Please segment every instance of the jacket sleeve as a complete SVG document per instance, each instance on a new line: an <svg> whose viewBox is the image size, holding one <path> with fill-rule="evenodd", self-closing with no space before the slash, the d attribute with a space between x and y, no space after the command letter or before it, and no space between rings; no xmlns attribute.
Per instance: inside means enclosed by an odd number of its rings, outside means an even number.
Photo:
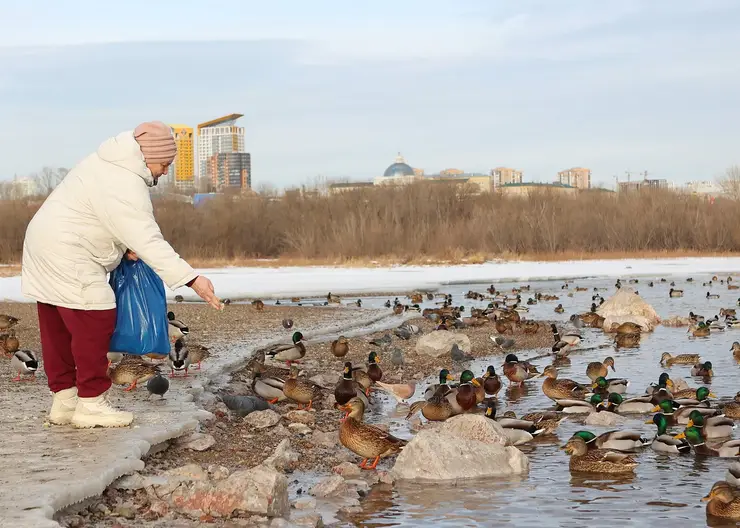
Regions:
<svg viewBox="0 0 740 528"><path fill-rule="evenodd" d="M123 178L114 186L98 186L97 199L91 199L93 210L113 236L124 246L132 250L157 273L172 290L185 285L197 277L197 274L189 264L182 259L164 239L160 229L154 217L152 204L148 188L137 175L135 178Z"/></svg>

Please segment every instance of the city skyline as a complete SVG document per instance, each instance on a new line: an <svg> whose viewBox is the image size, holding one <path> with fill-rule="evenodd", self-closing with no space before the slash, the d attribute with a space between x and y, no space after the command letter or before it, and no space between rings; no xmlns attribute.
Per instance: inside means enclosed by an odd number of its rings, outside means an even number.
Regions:
<svg viewBox="0 0 740 528"><path fill-rule="evenodd" d="M134 0L112 18L94 9L88 0L57 3L30 0L20 5L0 7L0 120L7 126L0 128L0 177L36 173L43 165L72 167L108 137L151 118L190 126L236 109L244 113L245 147L255 158L253 187L268 183L280 188L299 185L315 178L367 180L378 176L399 149L413 165L431 172L453 167L483 174L500 165L523 170L528 181L551 181L567 167L590 167L593 184L613 185L615 174L622 180L647 170L652 178L676 181L712 180L738 162L736 121L740 116L740 71L738 67L740 4L730 1L516 2L377 2L367 7L322 0L308 6L292 0L277 6L227 0L217 10L205 5L163 1L152 5Z"/></svg>

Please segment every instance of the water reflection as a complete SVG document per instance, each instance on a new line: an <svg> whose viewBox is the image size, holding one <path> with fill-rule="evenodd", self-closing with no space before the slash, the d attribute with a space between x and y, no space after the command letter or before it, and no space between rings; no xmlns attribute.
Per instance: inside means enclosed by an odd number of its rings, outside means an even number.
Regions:
<svg viewBox="0 0 740 528"><path fill-rule="evenodd" d="M502 525L552 527L573 524L617 523L622 527L639 527L655 524L678 526L736 526L734 522L705 518L705 504L700 501L716 480L722 480L729 463L728 459L658 454L647 448L637 456L639 463L634 476L609 476L570 474L568 457L558 447L578 429L587 429L597 434L615 429L637 430L646 438L654 438L656 427L644 423L649 416L629 416L623 425L608 427L583 426L583 417L570 416L561 425L556 434L520 448L530 457L530 472L527 476L441 484L400 483L394 490L373 491L363 504L364 512L349 521L359 526L497 526ZM740 341L740 328L711 333L710 338L690 338L685 328L660 327L642 337L639 348L615 348L613 338L598 330L582 327L583 343L559 364L560 377L586 382L585 369L589 361L603 361L605 355L614 355L617 371L614 376L631 380L627 396L638 395L664 371L674 379L684 379L691 387L706 386L719 396L730 399L737 393L738 364L730 351L733 341ZM710 278L697 276L692 284L682 278L670 278L663 284L656 278L640 278L640 293L663 317L686 316L690 310L710 318L721 309L736 306L737 294L722 287L712 288L720 299L706 299L706 289L700 285ZM531 305L527 318L557 320L566 325L570 314L586 311L590 306L593 287L606 287L610 295L614 290L614 278L603 280L575 280L574 284L590 290L567 297L561 289L562 282L533 282L530 297L537 291L558 295L561 300ZM552 402L541 393L542 379L530 379L521 387L506 387L499 395L499 414L511 410L520 415L533 410L552 409ZM715 377L708 379L691 377L691 366L677 365L662 369L659 362L662 352L700 354L703 360L712 361ZM467 285L448 287L456 303L471 308L486 305L462 298L467 290L484 291L488 285ZM389 414L407 436L406 406L395 408L393 403L376 419L387 422ZM517 352L522 361L542 356L532 361L541 370L552 361L549 348ZM670 298L668 292L670 280L675 280L686 293L683 298ZM472 362L471 370L481 373L491 361L487 358ZM556 303L563 303L566 312L560 316L552 312ZM384 299L364 299L366 307L384 303ZM518 283L496 285L504 292ZM650 280L656 284L651 288L641 284ZM503 359L499 352L492 350L496 360ZM674 427L671 432L677 433L682 428Z"/></svg>

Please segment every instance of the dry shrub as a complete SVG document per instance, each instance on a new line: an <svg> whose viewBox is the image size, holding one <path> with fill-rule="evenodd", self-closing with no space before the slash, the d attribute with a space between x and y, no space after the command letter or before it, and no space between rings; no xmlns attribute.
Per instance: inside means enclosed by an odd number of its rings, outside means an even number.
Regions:
<svg viewBox="0 0 740 528"><path fill-rule="evenodd" d="M418 262L424 259L478 262L492 258L538 257L549 258L601 255L644 256L675 252L688 254L733 253L740 251L740 212L735 201L718 199L712 204L702 198L663 190L618 193L590 191L573 196L544 191L521 197L474 193L470 186L441 183L423 183L399 187L376 187L332 195L292 192L280 197L269 193L235 197L220 196L197 207L165 196L155 202L155 212L165 237L184 257L201 262L236 262L243 259L284 258L307 261L343 261L392 260L400 262ZM0 209L0 261L19 262L25 227L38 205L9 201Z"/></svg>

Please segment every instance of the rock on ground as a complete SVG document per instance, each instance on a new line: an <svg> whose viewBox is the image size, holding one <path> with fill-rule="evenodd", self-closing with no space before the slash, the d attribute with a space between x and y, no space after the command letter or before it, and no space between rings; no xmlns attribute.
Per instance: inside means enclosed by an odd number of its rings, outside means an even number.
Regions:
<svg viewBox="0 0 740 528"><path fill-rule="evenodd" d="M342 496L348 491L348 488L343 477L339 475L333 475L323 479L310 489L310 494L320 498Z"/></svg>
<svg viewBox="0 0 740 528"><path fill-rule="evenodd" d="M407 444L399 455L392 470L392 476L398 479L415 480L451 480L473 478L502 476L525 473L529 468L529 458L516 448L503 446L507 438L501 427L494 422L483 417L463 415L455 418L445 429L446 422L442 427L422 430ZM479 422L476 417L491 423Z"/></svg>
<svg viewBox="0 0 740 528"><path fill-rule="evenodd" d="M289 468L294 463L298 461L299 457L298 453L291 449L291 445L290 440L286 438L280 442L271 456L264 461L265 465L273 468L279 471L283 471Z"/></svg>
<svg viewBox="0 0 740 528"><path fill-rule="evenodd" d="M351 478L360 476L362 472L358 465L350 462L343 462L338 465L332 468L333 472L346 478Z"/></svg>
<svg viewBox="0 0 740 528"><path fill-rule="evenodd" d="M338 445L339 441L338 435L338 431L330 431L326 432L318 430L315 430L312 434L310 439L313 444L324 447L332 448Z"/></svg>
<svg viewBox="0 0 740 528"><path fill-rule="evenodd" d="M607 300L597 309L597 313L605 318L603 326L604 331L609 332L613 324L621 324L627 322L632 322L641 326L643 331L650 332L654 330L655 326L659 324L661 320L654 308L646 302L630 288L622 287L619 291Z"/></svg>
<svg viewBox="0 0 740 528"><path fill-rule="evenodd" d="M204 451L211 448L216 443L215 439L212 435L196 432L195 432L190 435L180 438L177 442L180 447L196 451Z"/></svg>
<svg viewBox="0 0 740 528"><path fill-rule="evenodd" d="M625 422L625 418L617 414L610 412L590 412L584 421L584 425L595 426L611 426L624 423Z"/></svg>
<svg viewBox="0 0 740 528"><path fill-rule="evenodd" d="M270 409L262 411L255 411L245 417L243 421L250 426L258 430L268 428L277 425L281 418L280 414Z"/></svg>
<svg viewBox="0 0 740 528"><path fill-rule="evenodd" d="M300 423L292 423L288 425L288 430L296 434L302 435L306 435L311 433L312 431L310 427L304 424Z"/></svg>
<svg viewBox="0 0 740 528"><path fill-rule="evenodd" d="M303 410L292 410L285 414L285 418L289 421L293 423L301 423L305 424L310 425L314 424L316 419L315 414L311 412Z"/></svg>
<svg viewBox="0 0 740 528"><path fill-rule="evenodd" d="M225 479L218 482L198 481L188 485L184 484L178 487L169 498L170 505L181 512L194 517L209 515L216 517L229 517L237 510L270 517L278 517L286 515L289 510L289 502L286 477L272 468L261 465L248 470L236 471Z"/></svg>
<svg viewBox="0 0 740 528"><path fill-rule="evenodd" d="M416 349L417 353L427 356L434 357L440 357L445 355L449 355L453 344L456 344L461 351L467 354L471 352L471 342L467 335L448 331L441 330L434 331L420 338L416 345Z"/></svg>

